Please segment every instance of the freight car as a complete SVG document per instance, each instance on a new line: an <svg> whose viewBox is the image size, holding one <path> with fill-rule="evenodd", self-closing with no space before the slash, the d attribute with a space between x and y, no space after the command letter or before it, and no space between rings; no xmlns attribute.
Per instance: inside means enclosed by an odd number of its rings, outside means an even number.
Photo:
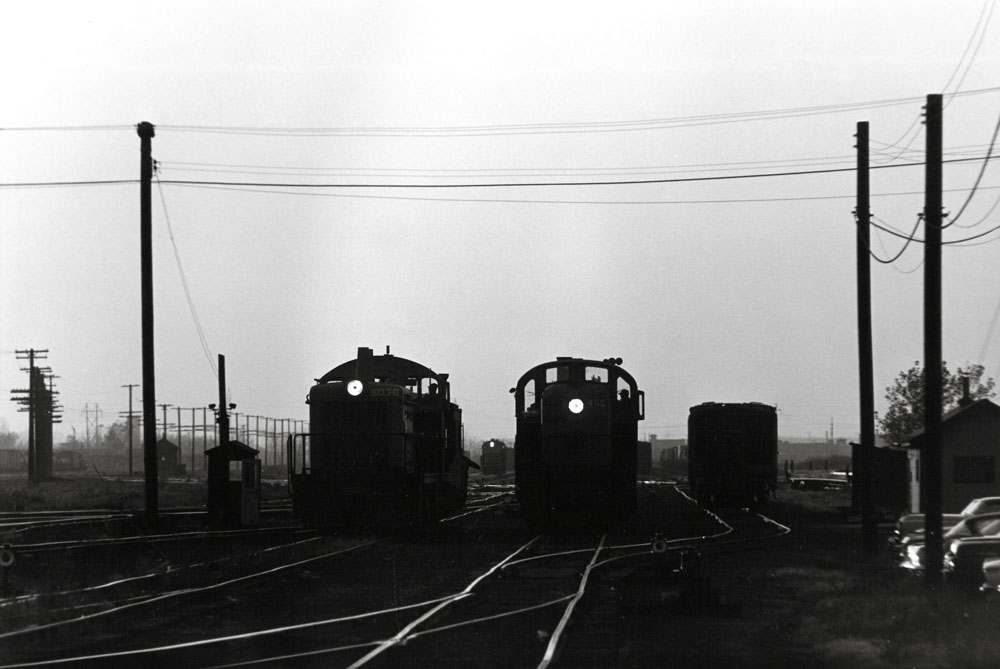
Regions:
<svg viewBox="0 0 1000 669"><path fill-rule="evenodd" d="M607 529L628 519L636 507L636 465L638 425L644 414L644 393L638 389L635 379L621 367L621 359L592 360L559 356L556 360L535 366L522 375L514 388L516 424L515 455L515 487L522 517L530 529L553 530Z"/></svg>
<svg viewBox="0 0 1000 669"><path fill-rule="evenodd" d="M652 468L652 444L648 441L637 441L637 475L650 475Z"/></svg>
<svg viewBox="0 0 1000 669"><path fill-rule="evenodd" d="M507 473L511 468L512 450L508 448L504 441L492 439L487 441L483 442L481 449L480 464L482 476L498 476Z"/></svg>
<svg viewBox="0 0 1000 669"><path fill-rule="evenodd" d="M759 403L704 403L690 408L688 421L689 481L691 495L702 504L710 506L747 506L753 508L763 505L777 486L777 416L775 407Z"/></svg>
<svg viewBox="0 0 1000 669"><path fill-rule="evenodd" d="M461 409L451 401L449 375L436 373L424 365L389 354L374 356L371 348L359 348L357 358L339 365L321 377L310 390L306 401L310 408L310 432L289 437L289 483L295 517L312 526L333 528L394 527L431 520L463 506L467 496L468 462L462 449Z"/></svg>

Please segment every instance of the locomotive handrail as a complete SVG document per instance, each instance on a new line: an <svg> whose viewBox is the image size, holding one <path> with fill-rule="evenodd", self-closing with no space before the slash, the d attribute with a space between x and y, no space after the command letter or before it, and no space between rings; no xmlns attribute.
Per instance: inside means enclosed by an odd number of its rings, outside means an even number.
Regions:
<svg viewBox="0 0 1000 669"><path fill-rule="evenodd" d="M449 374L436 372L422 364L386 353L385 355L375 356L370 348L360 347L357 358L338 365L316 380L318 385L338 381L346 381L357 378L370 382L378 379L382 382L404 386L417 385L421 395L423 391L422 384L417 383L418 380L427 379L434 382L437 387L437 392L447 400L450 400L450 391Z"/></svg>
<svg viewBox="0 0 1000 669"><path fill-rule="evenodd" d="M529 382L535 381L534 391L536 398L541 396L543 391L549 386L574 380L580 381L587 379L571 377L565 380L547 381L545 372L550 369L562 367L571 368L579 372L589 368L607 369L608 378L598 383L612 389L612 394L617 390L619 381L623 381L629 388L629 396L635 403L637 419L644 419L644 392L638 388L638 383L631 374L620 366L621 358L611 358L604 360L597 360L567 357L558 358L536 365L522 375L510 392L515 394L515 416L521 416L526 412L525 401L525 388Z"/></svg>

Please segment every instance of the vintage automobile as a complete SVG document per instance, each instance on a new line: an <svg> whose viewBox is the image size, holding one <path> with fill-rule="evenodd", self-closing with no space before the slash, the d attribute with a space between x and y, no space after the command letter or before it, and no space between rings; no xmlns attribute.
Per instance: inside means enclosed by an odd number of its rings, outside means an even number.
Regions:
<svg viewBox="0 0 1000 669"><path fill-rule="evenodd" d="M943 568L951 580L965 582L980 575L984 557L1000 557L1000 512L993 512L962 519L945 533L943 537L944 563ZM907 542L900 566L906 569L922 571L924 567L925 541Z"/></svg>
<svg viewBox="0 0 1000 669"><path fill-rule="evenodd" d="M1000 558L995 558L984 560L982 568L983 578L983 582L981 586L981 590L986 591L993 591L1000 592Z"/></svg>
<svg viewBox="0 0 1000 669"><path fill-rule="evenodd" d="M888 542L902 554L906 552L908 545L922 542L925 522L925 514L905 514L898 519L895 530ZM942 514L942 531L946 531L965 518L992 512L1000 512L1000 496L973 499L959 514Z"/></svg>
<svg viewBox="0 0 1000 669"><path fill-rule="evenodd" d="M975 588L982 584L985 560L1000 558L1000 513L990 513L963 520L951 530L964 526L972 533L968 536L956 536L944 544L945 552L943 560L943 569L949 581L956 586L966 588Z"/></svg>

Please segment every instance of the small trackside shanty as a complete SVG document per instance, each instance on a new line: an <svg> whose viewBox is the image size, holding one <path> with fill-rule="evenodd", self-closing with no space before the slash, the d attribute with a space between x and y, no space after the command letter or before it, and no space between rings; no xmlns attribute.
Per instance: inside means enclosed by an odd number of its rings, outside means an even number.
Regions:
<svg viewBox="0 0 1000 669"><path fill-rule="evenodd" d="M522 375L514 388L516 421L515 460L516 493L523 519L530 528L548 531L603 530L625 522L636 508L636 448L639 422L644 416L644 396L632 375L620 367L621 358L600 360L560 357L555 360L535 366Z"/></svg>
<svg viewBox="0 0 1000 669"><path fill-rule="evenodd" d="M714 403L710 402L691 407L688 420L689 482L691 496L705 506L720 506L757 508L763 505L774 492L777 484L777 413L775 407L759 403Z"/></svg>
<svg viewBox="0 0 1000 669"><path fill-rule="evenodd" d="M451 401L449 377L416 362L386 354L376 357L370 348L359 348L357 358L339 365L322 376L310 390L306 401L310 408L310 432L289 437L289 479L294 515L306 524L319 527L340 528L398 526L433 520L463 506L467 496L468 462L462 448L462 410Z"/></svg>

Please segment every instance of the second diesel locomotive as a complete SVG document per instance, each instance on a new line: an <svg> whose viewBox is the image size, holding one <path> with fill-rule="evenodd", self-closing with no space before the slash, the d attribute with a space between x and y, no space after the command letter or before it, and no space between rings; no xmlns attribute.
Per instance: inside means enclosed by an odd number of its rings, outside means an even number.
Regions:
<svg viewBox="0 0 1000 669"><path fill-rule="evenodd" d="M593 360L560 356L555 360L535 366L522 375L513 389L516 416L515 465L516 494L525 523L533 529L564 530L607 529L628 519L636 507L636 465L638 425L644 414L644 395L631 375L620 367L622 359Z"/></svg>
<svg viewBox="0 0 1000 669"><path fill-rule="evenodd" d="M437 518L464 505L467 493L468 463L463 451L461 409L451 401L448 375L436 373L426 366L388 353L376 357L370 348L359 348L357 358L339 365L321 377L309 391L310 433L291 436L289 452L289 482L293 503L293 514L309 525L323 527L394 526Z"/></svg>
<svg viewBox="0 0 1000 669"><path fill-rule="evenodd" d="M507 473L512 467L512 452L503 441L496 439L491 439L483 443L481 448L480 465L482 476L498 476Z"/></svg>
<svg viewBox="0 0 1000 669"><path fill-rule="evenodd" d="M691 407L688 421L689 481L691 495L700 503L710 506L747 506L753 508L763 505L777 487L777 415L775 407L759 403L709 403Z"/></svg>

